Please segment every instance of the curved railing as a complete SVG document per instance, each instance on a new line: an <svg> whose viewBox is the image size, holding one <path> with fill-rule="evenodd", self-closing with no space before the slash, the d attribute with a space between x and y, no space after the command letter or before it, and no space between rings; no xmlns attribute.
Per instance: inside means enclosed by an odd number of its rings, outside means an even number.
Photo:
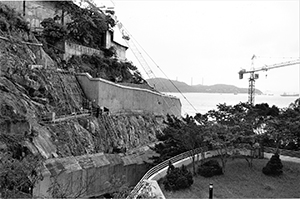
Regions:
<svg viewBox="0 0 300 199"><path fill-rule="evenodd" d="M175 163L186 158L190 157L192 151L188 151L183 153L182 153L166 160L159 164L153 167L149 170L146 173L137 184L133 189L127 199L131 199L135 197L143 186L144 180L147 180L153 175L159 171L169 166L169 162ZM193 154L197 154L208 151L207 150L207 147L202 147L195 149L193 152Z"/></svg>
<svg viewBox="0 0 300 199"><path fill-rule="evenodd" d="M187 151L187 152L182 153L166 160L159 164L153 167L149 170L146 173L137 184L131 192L127 199L132 199L137 196L137 195L139 191L143 186L144 184L144 180L147 180L152 176L165 168L169 166L169 162L171 161L174 164L179 161L185 159L189 157L191 157L191 151ZM282 151L284 155L298 157L300 158L300 153L298 152L286 150L279 149ZM204 152L208 152L207 147L200 147L202 148L197 148L193 153L193 154L197 155ZM275 148L265 147L264 146L265 152L274 152Z"/></svg>
<svg viewBox="0 0 300 199"><path fill-rule="evenodd" d="M279 149L281 155L283 155L293 157L300 158L300 151L296 151L283 149ZM264 152L270 153L274 153L276 152L276 148L268 147L264 147Z"/></svg>

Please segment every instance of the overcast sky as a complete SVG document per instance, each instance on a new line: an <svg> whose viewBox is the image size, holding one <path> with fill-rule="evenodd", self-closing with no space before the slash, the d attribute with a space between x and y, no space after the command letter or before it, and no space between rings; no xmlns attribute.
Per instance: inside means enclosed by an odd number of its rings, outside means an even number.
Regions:
<svg viewBox="0 0 300 199"><path fill-rule="evenodd" d="M206 85L221 84L230 84L240 87L247 88L249 75L245 75L244 79L240 80L237 72L242 69L250 69L252 55L258 56L253 62L256 69L268 64L273 64L296 59L300 57L299 50L299 0L269 1L209 1L199 0L187 1L179 0L175 1L165 0L138 1L114 0L114 4L117 17L134 38L170 79L182 81L188 84L202 84ZM260 77L256 82L256 87L264 92L280 93L285 92L299 92L300 80L299 64L271 70L267 72L259 72ZM148 78L129 49L126 57L138 66L144 77ZM156 65L148 61L150 66L156 77L165 77L158 69ZM95 0L100 1L109 6L113 5L111 1ZM146 54L141 54L148 60Z"/></svg>

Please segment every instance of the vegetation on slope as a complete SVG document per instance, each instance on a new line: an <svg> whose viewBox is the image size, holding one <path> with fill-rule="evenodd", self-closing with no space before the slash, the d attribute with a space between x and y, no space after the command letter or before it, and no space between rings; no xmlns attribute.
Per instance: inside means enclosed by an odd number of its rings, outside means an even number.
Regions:
<svg viewBox="0 0 300 199"><path fill-rule="evenodd" d="M77 43L88 46L93 48L100 49L103 47L104 37L105 37L104 33L109 30L109 28L115 26L115 22L110 16L105 14L101 12L95 7L91 5L85 8L78 6L71 1L56 1L55 4L56 8L62 10L63 12L62 16L56 16L54 20L55 21L63 20L64 15L69 15L71 19L70 22L66 23L65 27L67 31L66 34L66 39L69 39Z"/></svg>
<svg viewBox="0 0 300 199"><path fill-rule="evenodd" d="M21 86L16 82L13 83L9 78L16 78L15 74L18 70L26 65L35 63L32 59L28 58L28 49L21 44L24 38L28 40L33 39L31 38L27 24L18 13L0 3L0 36L4 37L13 36L9 42L0 40L1 51L0 54L1 59L0 62L1 67L0 72L1 76L0 77L0 135L0 190L1 196L5 198L16 197L30 197L34 183L39 179L39 176L35 169L40 165L41 156L37 155L33 155L31 151L26 147L24 147L25 142L29 141L34 136L34 132L22 132L22 128L30 126L27 122L28 116L32 114L32 112L24 107L24 103L29 101L25 98L21 96L23 92L28 93L24 87L20 88ZM11 93L13 95L7 95L7 93ZM31 102L27 105L33 105Z"/></svg>
<svg viewBox="0 0 300 199"><path fill-rule="evenodd" d="M130 83L137 84L145 84L145 82L141 76L141 75L137 69L132 63L128 62L120 62L115 59L107 58L106 57L102 58L96 55L88 56L90 55L84 55L82 56L74 56L68 61L67 65L70 69L72 67L77 72L87 72L93 77L97 78L98 77L114 82Z"/></svg>
<svg viewBox="0 0 300 199"><path fill-rule="evenodd" d="M130 62L121 62L112 58L115 54L115 50L112 46L108 49L105 48L105 35L108 30L115 25L115 21L108 15L102 13L93 7L82 8L76 5L71 1L59 1L54 2L57 8L63 10L64 15L45 19L40 23L44 28L41 37L38 37L40 41L44 44L43 46L46 52L55 60L60 63L63 68L67 70L72 70L76 72L86 72L95 77L99 77L113 82L117 82L139 84L146 84L137 68ZM60 60L60 54L64 52L61 48L62 44L65 40L69 40L78 44L94 48L100 50L104 53L104 57L100 57L99 55L91 55L74 56L66 63ZM72 20L64 25L59 22L67 13Z"/></svg>
<svg viewBox="0 0 300 199"><path fill-rule="evenodd" d="M82 155L88 153L106 152L113 153L132 149L156 140L155 134L160 131L160 125L152 118L147 116L131 115L125 116L96 118L92 116L79 119L71 119L59 124L48 123L52 113L56 112L56 118L75 113L81 113L85 100L74 75L58 72L56 66L62 64L54 61L45 54L41 57L53 66L46 69L31 68L36 65L41 64L40 56L41 48L36 46L23 44L26 42L37 43L35 36L29 30L21 16L13 10L0 3L0 28L0 36L9 39L0 39L0 114L0 195L5 198L22 197L31 198L33 186L40 177L38 168L46 158L65 157L71 155ZM108 70L109 59L107 59L107 71L102 71L105 75ZM116 65L114 70L118 71L118 67L123 67Z"/></svg>
<svg viewBox="0 0 300 199"><path fill-rule="evenodd" d="M42 35L46 42L46 47L56 53L58 47L57 44L62 41L67 40L86 46L98 49L103 49L105 38L105 34L109 29L111 27L115 26L115 21L109 16L111 15L106 15L90 7L84 8L79 7L71 1L56 1L52 2L57 9L62 10L61 16L56 15L54 18L47 18L42 21L41 24L44 27ZM71 19L65 23L64 21L66 15Z"/></svg>
<svg viewBox="0 0 300 199"><path fill-rule="evenodd" d="M22 31L29 32L29 28L27 22L25 22L19 13L18 13L14 10L4 5L0 4L0 30L4 32L10 32L22 30Z"/></svg>

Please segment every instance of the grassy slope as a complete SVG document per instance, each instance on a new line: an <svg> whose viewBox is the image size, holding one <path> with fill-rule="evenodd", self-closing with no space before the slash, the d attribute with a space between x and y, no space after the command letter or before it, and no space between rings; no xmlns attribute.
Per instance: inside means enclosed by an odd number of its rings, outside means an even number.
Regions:
<svg viewBox="0 0 300 199"><path fill-rule="evenodd" d="M191 188L181 191L171 192L167 192L163 189L163 185L160 184L166 198L208 198L208 187L211 182L214 186L214 198L300 198L300 165L296 163L282 161L284 167L283 170L283 175L276 177L267 176L262 173L262 169L266 164L268 160L266 159L255 159L253 162L253 167L252 169L247 166L247 162L243 159L230 160L228 161L225 175L219 176L215 176L211 178L205 178L201 176L194 177L194 183Z"/></svg>

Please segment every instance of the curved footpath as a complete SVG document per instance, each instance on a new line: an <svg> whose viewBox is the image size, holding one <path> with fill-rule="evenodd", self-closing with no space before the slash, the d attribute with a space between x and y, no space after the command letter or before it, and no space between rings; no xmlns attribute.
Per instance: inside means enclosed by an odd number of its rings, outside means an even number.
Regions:
<svg viewBox="0 0 300 199"><path fill-rule="evenodd" d="M291 162L300 163L300 158L287 156L283 155L280 155L280 159L283 161L287 161ZM271 158L272 155L274 155L274 153L266 153L265 151L264 156L266 158Z"/></svg>
<svg viewBox="0 0 300 199"><path fill-rule="evenodd" d="M165 197L162 192L157 182L158 180L162 178L166 175L168 166L168 163L170 160L175 167L179 167L182 165L188 165L192 163L191 158L185 155L189 152L185 152L169 159L150 169L139 182L135 187L131 193L127 198L128 199L134 199L140 194L144 192L147 192L150 196L161 199L165 199ZM197 161L201 160L203 158L205 159L217 155L217 151L205 151L207 152L202 151L204 149L199 149L203 152L196 155L195 156ZM300 163L300 158L283 155L280 155L280 159L283 161L287 161L291 162ZM274 153L270 153L264 152L264 157L270 159L271 157ZM245 155L249 155L251 151L240 151L240 154ZM171 160L176 160L174 161Z"/></svg>

